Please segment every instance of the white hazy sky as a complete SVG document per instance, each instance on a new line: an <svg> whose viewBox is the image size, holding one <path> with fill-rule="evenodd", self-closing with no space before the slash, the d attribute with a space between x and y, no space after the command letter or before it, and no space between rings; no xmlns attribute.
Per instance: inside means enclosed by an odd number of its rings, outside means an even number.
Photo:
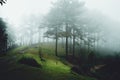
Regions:
<svg viewBox="0 0 120 80"><path fill-rule="evenodd" d="M7 0L7 4L3 5L5 6L0 6L0 17L3 17L7 19L12 23L17 24L20 22L21 18L25 17L25 15L34 14L43 14L47 13L50 7L50 4L52 0ZM86 2L86 6L90 9L95 9L111 17L112 18L120 21L120 0L83 0Z"/></svg>
<svg viewBox="0 0 120 80"><path fill-rule="evenodd" d="M85 0L86 2L87 7L91 9L95 9L99 11L100 11L108 16L109 16L114 19L117 20L119 20L120 22L120 0Z"/></svg>
<svg viewBox="0 0 120 80"><path fill-rule="evenodd" d="M6 19L9 19L7 20L14 24L17 23L18 24L22 18L26 16L27 14L29 16L31 14L43 14L47 13L50 7L50 0L7 0L7 4L6 4L2 6L0 6L0 17L2 17Z"/></svg>

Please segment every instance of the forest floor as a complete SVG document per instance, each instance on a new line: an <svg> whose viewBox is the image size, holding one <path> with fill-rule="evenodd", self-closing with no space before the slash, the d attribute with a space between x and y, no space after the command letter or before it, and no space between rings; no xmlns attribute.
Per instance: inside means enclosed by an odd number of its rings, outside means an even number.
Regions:
<svg viewBox="0 0 120 80"><path fill-rule="evenodd" d="M49 53L49 50L47 51L46 50L42 52L48 52L43 54L44 60L45 61L41 61L38 54L38 50L37 47L21 47L17 48L8 52L9 53L5 56L0 57L0 80L94 80L96 79L86 76L78 75L78 74L72 71L71 70L71 66L69 65L64 64L60 59L52 55L47 54ZM34 67L23 64L21 64L20 65L19 60L23 58L23 57L26 58L30 58L34 59L37 63L41 65L41 67Z"/></svg>

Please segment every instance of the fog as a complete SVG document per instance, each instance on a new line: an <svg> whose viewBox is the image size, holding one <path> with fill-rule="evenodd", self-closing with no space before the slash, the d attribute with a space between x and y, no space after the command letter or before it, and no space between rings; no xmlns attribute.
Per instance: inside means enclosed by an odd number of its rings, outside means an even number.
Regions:
<svg viewBox="0 0 120 80"><path fill-rule="evenodd" d="M20 38L17 35L22 36L24 35L26 31L25 32L26 27L28 30L27 26L31 25L32 24L27 24L29 21L30 19L30 22L33 22L33 24L34 25L29 27L34 28L35 25L34 24L37 24L38 23L34 23L34 22L35 21L31 21L30 16L32 19L32 16L34 20L37 19L39 21L38 17L40 17L40 22L42 22L42 20L41 16L45 16L49 11L51 7L51 3L56 0L8 0L6 4L2 6L0 6L0 17L4 18L4 20L6 20L10 28L14 30L13 31L16 37L16 43L18 43L20 42ZM119 38L120 30L120 23L119 25L120 19L120 9L119 11L120 4L120 0L81 0L85 2L85 5L87 9L94 13L95 12L97 12L103 14L105 19L104 23L107 25L103 27L104 32L105 32L104 36L105 42L100 44L102 46L104 46L104 49L108 48L108 49L112 50L111 49L115 51L119 51L120 43L120 36ZM41 30L41 36L43 36L43 32L45 32L45 29ZM38 34L35 34L34 38L37 37L36 40L38 39ZM38 26L37 29L39 26L38 24L37 26ZM28 39L25 40L28 41ZM100 19L99 21L101 21ZM42 40L44 40L43 38Z"/></svg>
<svg viewBox="0 0 120 80"><path fill-rule="evenodd" d="M106 15L112 18L112 19L120 21L120 14L119 16L120 12L119 8L120 4L120 0L86 0L86 6L91 9L95 9L100 11Z"/></svg>
<svg viewBox="0 0 120 80"><path fill-rule="evenodd" d="M0 7L0 16L6 18L12 22L16 24L20 22L22 17L23 17L30 14L41 14L39 13L43 14L47 13L49 10L51 5L51 1L52 2L56 0L43 0L45 1L41 0L8 0L7 3L8 4L3 5L5 6ZM106 15L112 18L112 19L120 21L120 14L119 16L120 12L119 8L120 6L120 1L118 0L83 0L81 1L85 1L87 8L94 10L97 10Z"/></svg>

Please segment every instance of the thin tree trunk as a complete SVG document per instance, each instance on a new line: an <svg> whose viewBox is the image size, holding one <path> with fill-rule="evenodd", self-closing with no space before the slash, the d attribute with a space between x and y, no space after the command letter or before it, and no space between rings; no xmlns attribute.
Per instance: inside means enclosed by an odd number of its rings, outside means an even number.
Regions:
<svg viewBox="0 0 120 80"><path fill-rule="evenodd" d="M66 22L66 59L68 56L68 24Z"/></svg>
<svg viewBox="0 0 120 80"><path fill-rule="evenodd" d="M70 53L72 53L72 44L73 46L72 41L72 37L70 37Z"/></svg>
<svg viewBox="0 0 120 80"><path fill-rule="evenodd" d="M55 50L55 55L58 56L58 50L57 52L58 46L58 35L57 26L56 28L56 39Z"/></svg>
<svg viewBox="0 0 120 80"><path fill-rule="evenodd" d="M62 46L64 49L64 38L62 36Z"/></svg>
<svg viewBox="0 0 120 80"><path fill-rule="evenodd" d="M42 53L41 42L40 30L40 27L39 30L39 56L42 61Z"/></svg>
<svg viewBox="0 0 120 80"><path fill-rule="evenodd" d="M75 33L73 29L73 56L75 56Z"/></svg>

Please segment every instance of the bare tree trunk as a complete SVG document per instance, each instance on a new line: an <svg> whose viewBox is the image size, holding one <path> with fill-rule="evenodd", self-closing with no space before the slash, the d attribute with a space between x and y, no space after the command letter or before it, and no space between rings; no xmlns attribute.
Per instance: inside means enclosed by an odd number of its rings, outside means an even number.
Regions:
<svg viewBox="0 0 120 80"><path fill-rule="evenodd" d="M96 52L96 37L94 32L94 44L93 42L94 46L94 52Z"/></svg>
<svg viewBox="0 0 120 80"><path fill-rule="evenodd" d="M73 56L75 56L75 31L73 29Z"/></svg>
<svg viewBox="0 0 120 80"><path fill-rule="evenodd" d="M72 53L72 45L73 47L72 41L72 37L68 38L70 39L70 47L69 45L70 49L70 53Z"/></svg>
<svg viewBox="0 0 120 80"><path fill-rule="evenodd" d="M30 37L30 45L34 44L33 43L33 34L31 30Z"/></svg>
<svg viewBox="0 0 120 80"><path fill-rule="evenodd" d="M58 56L58 50L57 52L58 46L58 35L57 26L56 28L56 40L55 44L56 42L55 47L55 55Z"/></svg>
<svg viewBox="0 0 120 80"><path fill-rule="evenodd" d="M98 42L99 38L99 33L96 33L96 52L98 52L99 40Z"/></svg>
<svg viewBox="0 0 120 80"><path fill-rule="evenodd" d="M64 38L62 36L62 47L64 48L65 47L64 44Z"/></svg>
<svg viewBox="0 0 120 80"><path fill-rule="evenodd" d="M39 30L39 56L42 61L42 53L41 42L40 30L40 27Z"/></svg>
<svg viewBox="0 0 120 80"><path fill-rule="evenodd" d="M66 59L68 56L68 24L66 22Z"/></svg>

